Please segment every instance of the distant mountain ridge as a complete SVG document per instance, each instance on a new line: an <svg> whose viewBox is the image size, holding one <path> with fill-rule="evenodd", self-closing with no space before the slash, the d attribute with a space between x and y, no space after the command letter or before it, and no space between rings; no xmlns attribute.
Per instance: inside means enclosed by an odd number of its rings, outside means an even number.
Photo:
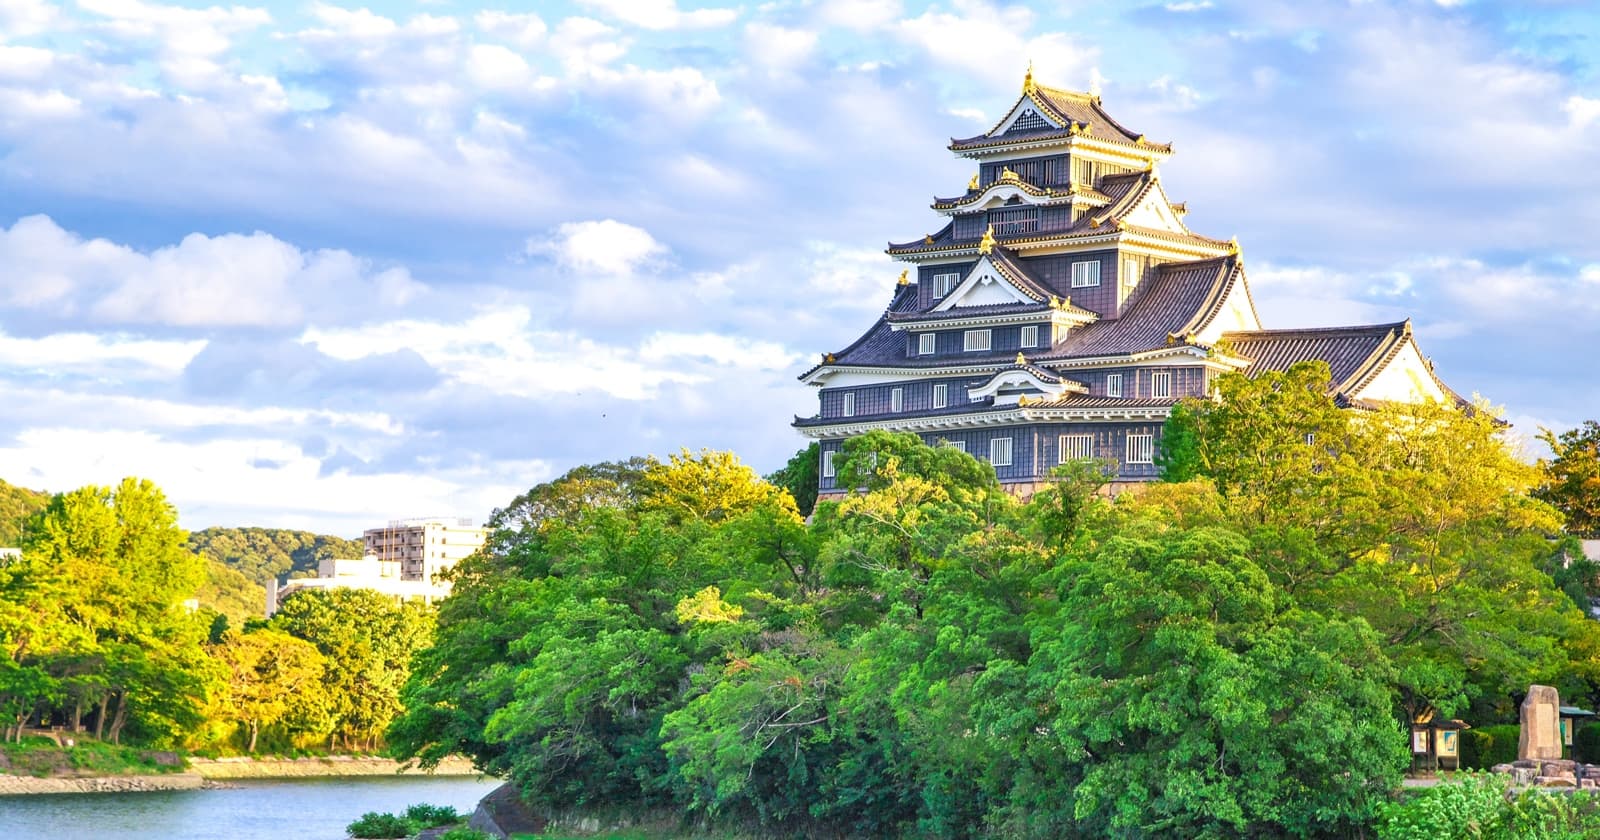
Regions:
<svg viewBox="0 0 1600 840"><path fill-rule="evenodd" d="M18 487L0 479L0 547L14 547L18 545L22 527L28 518L48 505L53 495L47 492Z"/></svg>
<svg viewBox="0 0 1600 840"><path fill-rule="evenodd" d="M363 552L363 541L296 530L252 527L234 528L213 527L191 533L189 541L189 548L198 554L218 561L239 572L256 584L265 586L270 579L292 576L315 576L320 560L328 558L360 558Z"/></svg>

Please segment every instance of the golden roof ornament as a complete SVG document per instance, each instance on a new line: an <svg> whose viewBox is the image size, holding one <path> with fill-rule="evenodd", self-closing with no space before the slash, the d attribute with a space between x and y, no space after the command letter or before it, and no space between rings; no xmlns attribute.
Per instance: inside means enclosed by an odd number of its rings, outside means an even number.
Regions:
<svg viewBox="0 0 1600 840"><path fill-rule="evenodd" d="M909 283L908 277L909 269L904 269L900 274L897 281L897 285L902 287L908 285Z"/></svg>
<svg viewBox="0 0 1600 840"><path fill-rule="evenodd" d="M1016 357L1016 364L1020 366L1026 365L1026 361L1023 353L1019 351Z"/></svg>
<svg viewBox="0 0 1600 840"><path fill-rule="evenodd" d="M1061 299L1055 295L1051 295L1049 302L1050 307L1053 309L1062 309L1062 304Z"/></svg>
<svg viewBox="0 0 1600 840"><path fill-rule="evenodd" d="M1003 167L1002 171L1000 175L1000 180L1016 181L1021 179L1018 173L1008 167Z"/></svg>
<svg viewBox="0 0 1600 840"><path fill-rule="evenodd" d="M823 356L823 361L826 363L832 363L836 361L836 356L832 353L825 353Z"/></svg>
<svg viewBox="0 0 1600 840"><path fill-rule="evenodd" d="M924 238L924 243L929 245L934 244L934 237L930 234L926 234Z"/></svg>
<svg viewBox="0 0 1600 840"><path fill-rule="evenodd" d="M1240 252L1240 246L1236 235L1230 239L1228 245L1228 253L1231 255L1238 255Z"/></svg>
<svg viewBox="0 0 1600 840"><path fill-rule="evenodd" d="M968 186L969 191L975 190L979 188L980 180L978 173L974 173L969 181Z"/></svg>
<svg viewBox="0 0 1600 840"><path fill-rule="evenodd" d="M1035 93L1037 89L1033 76L1033 64L1030 59L1023 83L1022 89L1023 95L1031 95Z"/></svg>
<svg viewBox="0 0 1600 840"><path fill-rule="evenodd" d="M994 235L993 224L991 223L987 228L978 246L979 253L986 255L991 253L996 243Z"/></svg>

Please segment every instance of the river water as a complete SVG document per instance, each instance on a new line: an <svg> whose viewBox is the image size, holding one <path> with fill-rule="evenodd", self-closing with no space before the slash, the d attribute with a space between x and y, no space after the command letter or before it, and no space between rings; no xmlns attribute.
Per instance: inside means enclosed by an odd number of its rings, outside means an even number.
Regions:
<svg viewBox="0 0 1600 840"><path fill-rule="evenodd" d="M413 777L352 777L327 779L239 780L236 789L102 794L0 796L0 838L6 840L158 840L185 838L196 840L343 840L346 826L367 811L400 812L413 803L448 805L469 814L478 800L500 783L492 779L417 776Z"/></svg>

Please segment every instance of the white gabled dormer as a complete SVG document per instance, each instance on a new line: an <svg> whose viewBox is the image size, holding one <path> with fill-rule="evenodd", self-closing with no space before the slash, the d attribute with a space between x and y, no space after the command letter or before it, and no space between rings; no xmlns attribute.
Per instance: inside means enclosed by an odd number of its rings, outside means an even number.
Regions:
<svg viewBox="0 0 1600 840"><path fill-rule="evenodd" d="M1020 353L1015 366L998 372L980 387L968 390L969 400L976 402L992 397L995 405L1018 405L1023 398L1034 399L1056 399L1070 393L1086 393L1088 388L1080 382L1060 377L1028 364Z"/></svg>
<svg viewBox="0 0 1600 840"><path fill-rule="evenodd" d="M1035 290L1025 288L1000 267L994 256L995 241L992 225L985 233L978 246L980 257L960 284L930 311L945 312L958 308L1012 303L1035 304L1046 303L1049 299Z"/></svg>
<svg viewBox="0 0 1600 840"><path fill-rule="evenodd" d="M943 312L964 307L1017 303L1036 304L1042 302L1012 283L998 268L989 256L984 256L969 271L959 286L942 300L932 311Z"/></svg>

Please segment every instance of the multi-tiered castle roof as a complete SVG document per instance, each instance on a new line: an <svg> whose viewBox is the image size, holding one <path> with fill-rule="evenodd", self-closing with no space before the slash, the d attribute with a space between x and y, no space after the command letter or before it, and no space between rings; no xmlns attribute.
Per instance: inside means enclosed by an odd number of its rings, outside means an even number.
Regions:
<svg viewBox="0 0 1600 840"><path fill-rule="evenodd" d="M903 429L991 456L1003 481L1028 485L1070 457L1116 457L1129 481L1154 475L1148 456L1159 436L1159 423L1180 398L1207 394L1212 378L1228 371L1282 370L1301 360L1322 359L1332 368L1335 396L1347 405L1402 399L1457 400L1417 349L1409 323L1295 330L1264 330L1254 308L1238 243L1197 234L1183 223L1186 207L1167 198L1157 167L1174 151L1122 126L1102 109L1100 97L1039 86L1028 73L1020 96L998 123L983 135L950 141L951 151L978 164L964 194L934 200L932 209L949 219L938 231L888 246L888 254L908 264L884 313L857 341L829 354L799 378L821 389L821 412L795 425L823 442L826 491L829 454L843 438L874 428Z"/></svg>

